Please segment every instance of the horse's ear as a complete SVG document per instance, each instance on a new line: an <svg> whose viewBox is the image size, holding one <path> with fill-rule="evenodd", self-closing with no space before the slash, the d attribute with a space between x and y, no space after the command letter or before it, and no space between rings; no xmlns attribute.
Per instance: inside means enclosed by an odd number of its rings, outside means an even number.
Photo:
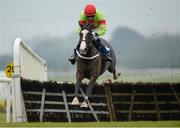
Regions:
<svg viewBox="0 0 180 128"><path fill-rule="evenodd" d="M83 26L79 20L78 22L80 27L83 28Z"/></svg>

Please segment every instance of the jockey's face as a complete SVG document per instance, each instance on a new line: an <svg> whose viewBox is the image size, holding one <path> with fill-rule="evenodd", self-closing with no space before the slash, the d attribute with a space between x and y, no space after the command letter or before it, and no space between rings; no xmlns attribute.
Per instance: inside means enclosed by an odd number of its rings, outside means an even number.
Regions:
<svg viewBox="0 0 180 128"><path fill-rule="evenodd" d="M95 19L94 18L94 16L89 16L87 17L88 21Z"/></svg>

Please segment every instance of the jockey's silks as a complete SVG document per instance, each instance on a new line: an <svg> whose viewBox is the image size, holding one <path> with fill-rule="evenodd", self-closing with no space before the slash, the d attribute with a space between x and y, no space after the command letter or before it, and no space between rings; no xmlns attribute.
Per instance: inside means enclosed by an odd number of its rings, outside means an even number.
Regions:
<svg viewBox="0 0 180 128"><path fill-rule="evenodd" d="M106 32L106 22L104 14L100 11L98 10L96 10L96 13L94 18L92 18L94 19L89 21L89 22L91 26L92 31L94 29L98 29L96 28L100 29L95 33L98 33L99 36L101 36L105 34ZM84 25L88 22L88 18L87 17L84 13L85 12L81 12L80 17L80 22L83 26ZM80 33L80 28L79 31Z"/></svg>

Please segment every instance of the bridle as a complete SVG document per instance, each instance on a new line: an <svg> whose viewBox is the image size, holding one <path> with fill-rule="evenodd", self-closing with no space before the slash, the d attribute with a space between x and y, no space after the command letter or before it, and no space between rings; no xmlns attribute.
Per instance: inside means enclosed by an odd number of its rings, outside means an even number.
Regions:
<svg viewBox="0 0 180 128"><path fill-rule="evenodd" d="M82 59L90 60L94 59L100 55L98 52L96 55L90 57L82 56L76 48L76 52L78 56Z"/></svg>
<svg viewBox="0 0 180 128"><path fill-rule="evenodd" d="M76 48L76 53L81 59L90 60L97 58L100 54L100 53L95 54L94 56L88 57L81 55L77 49ZM86 42L86 40L81 40L82 43L82 41Z"/></svg>

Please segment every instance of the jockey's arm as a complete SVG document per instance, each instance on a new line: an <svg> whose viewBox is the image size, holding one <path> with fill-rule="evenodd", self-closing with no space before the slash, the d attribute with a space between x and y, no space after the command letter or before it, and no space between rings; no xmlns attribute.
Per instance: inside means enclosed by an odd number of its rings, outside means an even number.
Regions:
<svg viewBox="0 0 180 128"><path fill-rule="evenodd" d="M98 36L102 36L105 35L106 31L107 31L106 26L105 24L99 26L99 31L97 32Z"/></svg>
<svg viewBox="0 0 180 128"><path fill-rule="evenodd" d="M97 32L98 36L102 36L106 34L107 29L106 28L106 22L104 14L100 11L97 11L97 20L99 31Z"/></svg>

